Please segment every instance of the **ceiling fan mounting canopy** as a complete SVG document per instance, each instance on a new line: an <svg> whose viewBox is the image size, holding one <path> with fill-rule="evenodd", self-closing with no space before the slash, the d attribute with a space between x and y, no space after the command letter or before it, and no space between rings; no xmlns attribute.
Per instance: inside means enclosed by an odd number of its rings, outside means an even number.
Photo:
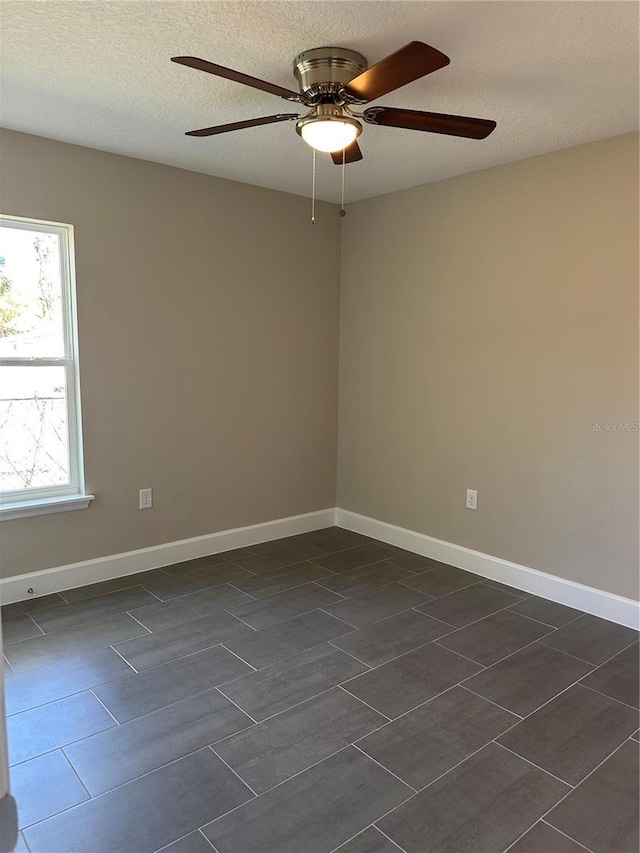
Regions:
<svg viewBox="0 0 640 853"><path fill-rule="evenodd" d="M296 121L296 129L303 139L314 148L330 153L335 164L351 163L363 159L357 139L362 129L358 117L371 126L382 126L422 131L475 139L484 139L496 128L496 121L468 117L379 106L369 107L362 113L355 112L352 107L366 104L449 64L449 58L437 49L418 41L413 41L370 67L362 54L346 48L334 47L319 47L302 52L294 59L294 74L299 86L299 93L194 56L176 56L172 61L210 74L237 82L299 104L309 110L306 115L283 113L190 131L186 135L200 137L210 136L250 127L286 121Z"/></svg>
<svg viewBox="0 0 640 853"><path fill-rule="evenodd" d="M294 59L294 74L298 82L301 94L313 102L319 97L331 95L339 98L341 88L352 79L367 70L368 66L367 60L359 53L345 48L333 47L319 47L302 52Z"/></svg>

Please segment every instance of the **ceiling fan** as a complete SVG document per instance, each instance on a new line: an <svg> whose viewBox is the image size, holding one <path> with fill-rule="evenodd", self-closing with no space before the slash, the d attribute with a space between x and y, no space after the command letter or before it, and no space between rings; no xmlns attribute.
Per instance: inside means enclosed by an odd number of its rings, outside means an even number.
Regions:
<svg viewBox="0 0 640 853"><path fill-rule="evenodd" d="M496 128L496 122L491 120L380 106L372 106L359 113L354 108L366 104L449 64L450 59L435 48L418 41L412 41L394 53L370 67L362 54L345 48L321 47L302 52L294 59L294 72L300 91L296 92L205 60L190 56L172 57L173 62L247 85L302 105L308 109L306 115L283 113L189 131L188 136L205 137L250 127L286 121L296 121L296 130L313 149L330 153L337 166L363 159L357 139L362 130L361 118L366 124L416 130L483 140Z"/></svg>

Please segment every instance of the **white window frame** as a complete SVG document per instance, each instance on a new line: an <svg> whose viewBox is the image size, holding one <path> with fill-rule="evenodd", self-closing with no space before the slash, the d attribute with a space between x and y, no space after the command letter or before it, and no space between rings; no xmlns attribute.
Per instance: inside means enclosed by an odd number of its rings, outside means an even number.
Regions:
<svg viewBox="0 0 640 853"><path fill-rule="evenodd" d="M63 367L65 372L65 388L67 411L69 482L63 485L17 490L0 494L0 520L86 508L94 496L85 494L79 372L74 241L73 225L4 214L0 214L0 226L39 233L56 234L59 239L59 245L64 343L64 356L50 358L13 356L0 358L0 366Z"/></svg>

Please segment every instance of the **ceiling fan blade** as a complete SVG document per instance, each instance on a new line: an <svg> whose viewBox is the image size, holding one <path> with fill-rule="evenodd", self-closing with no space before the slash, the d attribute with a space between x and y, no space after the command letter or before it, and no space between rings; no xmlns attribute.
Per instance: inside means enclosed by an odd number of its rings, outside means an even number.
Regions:
<svg viewBox="0 0 640 853"><path fill-rule="evenodd" d="M230 80L276 95L287 100L300 102L302 99L300 94L277 85L199 58L190 56L172 57L171 61Z"/></svg>
<svg viewBox="0 0 640 853"><path fill-rule="evenodd" d="M413 41L402 48L374 65L347 83L342 92L349 97L362 102L372 101L419 78L435 71L449 64L450 59L438 50L421 42Z"/></svg>
<svg viewBox="0 0 640 853"><path fill-rule="evenodd" d="M395 108L373 107L364 111L364 119L368 124L409 129L476 139L484 139L496 128L496 121L475 118Z"/></svg>
<svg viewBox="0 0 640 853"><path fill-rule="evenodd" d="M251 127L284 121L294 120L299 118L299 114L280 114L269 116L253 119L230 123L222 125L205 128L188 132L184 135L199 137L206 137L219 134Z"/></svg>
<svg viewBox="0 0 640 853"><path fill-rule="evenodd" d="M356 138L344 151L345 155L344 161L346 165L363 159L363 156L357 140ZM338 165L342 165L343 161L343 150L330 153L334 164Z"/></svg>

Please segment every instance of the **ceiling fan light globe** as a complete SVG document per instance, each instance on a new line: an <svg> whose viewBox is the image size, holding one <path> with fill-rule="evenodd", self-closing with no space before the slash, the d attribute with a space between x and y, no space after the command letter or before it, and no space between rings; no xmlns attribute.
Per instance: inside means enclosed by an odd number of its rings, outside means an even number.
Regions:
<svg viewBox="0 0 640 853"><path fill-rule="evenodd" d="M301 124L300 134L306 143L317 150L324 152L334 152L343 150L347 147L357 138L361 129L359 124L352 120L348 121L332 118L319 119L308 121Z"/></svg>

